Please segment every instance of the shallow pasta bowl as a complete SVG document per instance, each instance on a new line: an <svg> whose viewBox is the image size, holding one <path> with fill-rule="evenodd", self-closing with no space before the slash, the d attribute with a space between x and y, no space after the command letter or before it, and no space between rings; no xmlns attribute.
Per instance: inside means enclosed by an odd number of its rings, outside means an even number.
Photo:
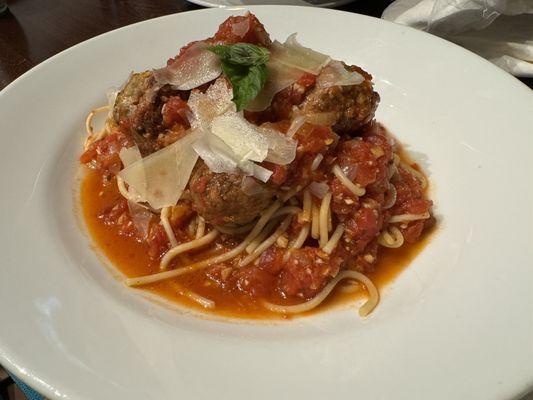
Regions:
<svg viewBox="0 0 533 400"><path fill-rule="evenodd" d="M184 44L212 33L227 16L243 11L212 9L174 15L137 24L94 38L55 56L24 75L0 93L1 148L0 275L0 362L45 395L59 399L162 399L179 397L206 398L312 398L360 396L369 398L512 399L530 390L533 384L533 320L532 219L533 95L527 87L487 62L458 47L423 33L371 18L336 11L307 8L266 6L251 8L275 38L297 31L302 43L371 71L382 99L377 117L398 137L430 176L439 226L429 245L383 294L381 304L369 318L358 319L355 306L279 323L235 322L207 318L161 305L124 286L93 248L77 213L78 165L86 111L104 102L106 89L123 81L128 72L158 66Z"/></svg>

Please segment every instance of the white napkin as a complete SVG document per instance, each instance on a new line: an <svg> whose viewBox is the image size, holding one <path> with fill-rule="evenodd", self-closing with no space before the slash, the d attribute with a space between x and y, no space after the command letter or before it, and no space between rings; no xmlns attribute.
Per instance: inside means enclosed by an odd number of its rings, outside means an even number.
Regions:
<svg viewBox="0 0 533 400"><path fill-rule="evenodd" d="M384 11L382 18L429 32L450 40L472 51L489 60L503 69L517 76L533 77L533 0L396 0Z"/></svg>

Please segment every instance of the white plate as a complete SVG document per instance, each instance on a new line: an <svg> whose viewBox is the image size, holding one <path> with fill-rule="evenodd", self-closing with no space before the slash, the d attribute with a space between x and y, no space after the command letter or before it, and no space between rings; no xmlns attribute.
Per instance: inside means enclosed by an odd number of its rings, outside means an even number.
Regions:
<svg viewBox="0 0 533 400"><path fill-rule="evenodd" d="M353 2L355 0L277 0L188 0L189 2L206 7L216 7L220 8L231 7L247 7L261 5L280 5L301 6L324 7L339 7Z"/></svg>
<svg viewBox="0 0 533 400"><path fill-rule="evenodd" d="M377 117L393 131L430 173L440 226L431 243L386 291L377 310L366 320L358 319L355 306L283 323L238 323L202 318L153 303L134 290L124 288L103 266L75 213L76 174L86 112L105 101L105 89L121 83L133 69L137 71L164 64L184 43L211 35L228 15L243 11L215 9L173 15L129 26L82 43L37 66L0 93L1 144L0 149L0 181L2 189L0 216L0 362L47 396L56 399L282 399L366 398L373 399L511 399L532 389L533 379L533 220L532 216L533 94L519 81L469 52L433 36L373 18L324 9L265 6L252 8L274 38L283 38L297 30L303 44L361 66L373 74L382 99Z"/></svg>

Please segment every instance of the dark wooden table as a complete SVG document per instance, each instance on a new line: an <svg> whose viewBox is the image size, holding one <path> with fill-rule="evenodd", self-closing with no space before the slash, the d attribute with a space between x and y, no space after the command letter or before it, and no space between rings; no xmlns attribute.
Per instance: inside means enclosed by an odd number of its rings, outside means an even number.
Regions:
<svg viewBox="0 0 533 400"><path fill-rule="evenodd" d="M8 0L9 11L0 17L0 90L29 69L57 53L80 42L105 32L140 21L169 14L202 8L182 0ZM344 10L379 17L386 6L391 3L391 0L360 0L340 8ZM533 79L522 79L524 83L533 88Z"/></svg>

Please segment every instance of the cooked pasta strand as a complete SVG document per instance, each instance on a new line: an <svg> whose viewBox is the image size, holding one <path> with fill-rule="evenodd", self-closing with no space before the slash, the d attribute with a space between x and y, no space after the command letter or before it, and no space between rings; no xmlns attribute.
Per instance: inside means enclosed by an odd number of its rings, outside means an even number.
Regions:
<svg viewBox="0 0 533 400"><path fill-rule="evenodd" d="M397 191L395 186L391 183L389 183L389 185L388 189L386 193L385 202L384 201L383 209L390 209L396 203L397 197Z"/></svg>
<svg viewBox="0 0 533 400"><path fill-rule="evenodd" d="M332 171L336 177L340 180L342 184L356 196L358 197L363 196L366 192L366 190L360 186L352 182L342 171L338 165L335 165L332 169Z"/></svg>
<svg viewBox="0 0 533 400"><path fill-rule="evenodd" d="M319 220L320 222L319 215L319 208L313 201L312 208L312 213L311 226L312 224L311 231L311 235L313 239L319 239L320 232L319 229Z"/></svg>
<svg viewBox="0 0 533 400"><path fill-rule="evenodd" d="M253 240L250 243L245 249L246 253L251 254L261 243L274 229L279 220L271 220L265 227L257 237Z"/></svg>
<svg viewBox="0 0 533 400"><path fill-rule="evenodd" d="M197 217L198 222L197 223L197 227L196 232L195 239L198 239L204 236L206 224L205 225L205 220L200 216Z"/></svg>
<svg viewBox="0 0 533 400"><path fill-rule="evenodd" d="M305 242L308 237L310 230L310 224L308 223L303 226L298 235L296 239L290 244L289 243L289 248L294 249L301 248Z"/></svg>
<svg viewBox="0 0 533 400"><path fill-rule="evenodd" d="M283 203L287 201L297 194L301 189L301 188L299 185L298 187L291 189L284 194L281 198L281 199Z"/></svg>
<svg viewBox="0 0 533 400"><path fill-rule="evenodd" d="M404 214L396 215L392 216L389 220L389 223L396 223L413 221L426 219L430 218L430 213L428 212L424 212L426 213L418 214Z"/></svg>
<svg viewBox="0 0 533 400"><path fill-rule="evenodd" d="M179 294L188 298L194 301L199 304L204 308L213 309L216 305L214 301L198 294L185 288L181 285L175 282L171 282L173 287Z"/></svg>
<svg viewBox="0 0 533 400"><path fill-rule="evenodd" d="M236 247L228 252L194 263L188 266L177 269L139 277L126 279L125 283L129 286L138 286L156 282L196 271L217 263L221 263L229 260L240 254L247 246L260 232L264 227L275 212L281 206L281 202L276 201L264 212L252 230L243 241Z"/></svg>
<svg viewBox="0 0 533 400"><path fill-rule="evenodd" d="M92 110L88 115L85 122L85 126L87 134L84 144L84 148L86 149L94 142L101 139L106 135L107 131L106 126L101 130L95 133L92 125L92 121L95 115L101 112L109 110L109 106L105 106L99 107Z"/></svg>
<svg viewBox="0 0 533 400"><path fill-rule="evenodd" d="M422 189L426 189L427 185L428 185L426 177L421 173L417 170L415 169L411 166L404 162L400 162L400 167L407 171L411 174L415 176L416 179L420 182Z"/></svg>
<svg viewBox="0 0 533 400"><path fill-rule="evenodd" d="M323 154L319 153L320 154L317 154L313 161L311 165L311 171L313 171L317 169L322 161L324 157Z"/></svg>
<svg viewBox="0 0 533 400"><path fill-rule="evenodd" d="M328 254L331 254L333 251L337 246L339 241L344 233L345 227L343 224L338 224L334 232L329 240L322 248L323 251Z"/></svg>
<svg viewBox="0 0 533 400"><path fill-rule="evenodd" d="M171 248L177 247L178 243L169 220L169 214L171 211L172 207L166 207L161 210L160 220L163 227L171 244Z"/></svg>
<svg viewBox="0 0 533 400"><path fill-rule="evenodd" d="M236 235L245 233L250 232L253 228L257 222L253 222L239 227L227 227L216 225L214 225L215 228L222 233L232 235Z"/></svg>
<svg viewBox="0 0 533 400"><path fill-rule="evenodd" d="M306 188L303 192L303 210L298 219L300 223L307 222L311 221L312 200L310 191Z"/></svg>
<svg viewBox="0 0 533 400"><path fill-rule="evenodd" d="M246 257L240 262L239 267L243 267L247 265L253 261L257 258L266 250L275 243L278 238L285 232L290 224L293 215L288 215L283 221L273 234L270 236L263 242L250 254Z"/></svg>
<svg viewBox="0 0 533 400"><path fill-rule="evenodd" d="M332 195L329 191L323 198L321 204L319 212L319 242L321 249L327 244L328 240L328 217L331 199Z"/></svg>
<svg viewBox="0 0 533 400"><path fill-rule="evenodd" d="M362 283L366 288L370 298L363 304L359 310L360 316L367 316L376 306L379 302L379 292L371 281L364 275L356 271L349 270L341 271L332 281L331 281L312 299L304 303L292 306L286 306L274 304L266 301L263 302L264 307L271 311L286 314L291 314L307 312L319 306L327 297L339 282L344 279L352 279Z"/></svg>
<svg viewBox="0 0 533 400"><path fill-rule="evenodd" d="M332 214L331 205L328 209L328 210L327 226L328 232L331 232L333 228L332 218Z"/></svg>
<svg viewBox="0 0 533 400"><path fill-rule="evenodd" d="M390 226L389 228L381 232L380 236L378 238L378 244L385 247L392 248L398 248L402 246L404 242L404 238L402 233L398 228L394 226Z"/></svg>
<svg viewBox="0 0 533 400"><path fill-rule="evenodd" d="M272 217L272 218L276 218L284 215L291 214L297 214L302 212L302 208L295 206L285 206L276 211Z"/></svg>
<svg viewBox="0 0 533 400"><path fill-rule="evenodd" d="M160 269L166 269L170 263L173 258L182 253L195 249L202 247L214 241L219 233L216 229L210 232L202 237L173 247L162 257L160 265Z"/></svg>

